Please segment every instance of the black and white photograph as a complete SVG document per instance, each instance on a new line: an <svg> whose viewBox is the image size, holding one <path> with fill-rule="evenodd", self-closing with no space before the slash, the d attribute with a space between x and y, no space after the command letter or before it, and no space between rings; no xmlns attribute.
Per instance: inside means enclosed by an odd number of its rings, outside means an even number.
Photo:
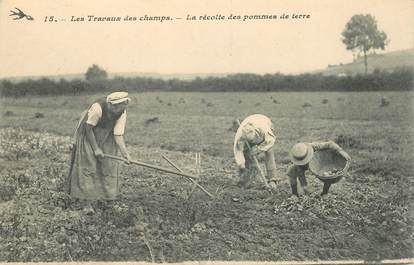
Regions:
<svg viewBox="0 0 414 265"><path fill-rule="evenodd" d="M410 0L288 0L210 0L130 0L52 1L0 0L0 263L41 263L114 262L190 264L414 264L414 1Z"/></svg>

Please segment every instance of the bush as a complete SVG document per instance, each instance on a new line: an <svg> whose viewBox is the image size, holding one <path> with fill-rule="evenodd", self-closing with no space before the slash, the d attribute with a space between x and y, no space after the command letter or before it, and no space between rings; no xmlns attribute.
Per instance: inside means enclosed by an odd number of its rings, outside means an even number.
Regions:
<svg viewBox="0 0 414 265"><path fill-rule="evenodd" d="M36 118L44 118L45 117L43 113L36 112L34 116Z"/></svg>
<svg viewBox="0 0 414 265"><path fill-rule="evenodd" d="M235 74L220 78L216 77L198 78L191 80L167 80L144 77L125 78L121 77L116 77L112 79L108 79L102 75L102 78L88 78L87 81L78 79L69 81L62 79L58 81L54 81L44 78L37 80L29 80L13 83L7 80L3 80L0 84L0 96L7 96L18 97L32 95L58 95L71 94L76 95L83 93L111 92L115 88L119 88L131 92L154 91L264 91L389 91L406 91L413 90L414 74L414 67L399 67L390 72L386 71L377 70L370 74L351 76L324 76L320 74L284 75L278 73L261 75L253 74ZM206 100L203 98L200 103L207 104ZM186 103L181 98L179 103ZM156 99L161 103L162 99ZM277 104L276 100L272 101Z"/></svg>
<svg viewBox="0 0 414 265"><path fill-rule="evenodd" d="M9 116L14 116L14 112L10 111L6 111L4 114L4 116L8 117Z"/></svg>

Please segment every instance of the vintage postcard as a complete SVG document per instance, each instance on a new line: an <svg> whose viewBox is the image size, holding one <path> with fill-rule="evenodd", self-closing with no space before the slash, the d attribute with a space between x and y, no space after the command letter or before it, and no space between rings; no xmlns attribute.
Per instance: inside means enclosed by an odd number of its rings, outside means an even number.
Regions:
<svg viewBox="0 0 414 265"><path fill-rule="evenodd" d="M325 0L193 1L186 0L22 1L1 0L0 9L0 262L120 262L216 264L227 263L315 264L414 263L413 243L413 164L414 1L346 0Z"/></svg>

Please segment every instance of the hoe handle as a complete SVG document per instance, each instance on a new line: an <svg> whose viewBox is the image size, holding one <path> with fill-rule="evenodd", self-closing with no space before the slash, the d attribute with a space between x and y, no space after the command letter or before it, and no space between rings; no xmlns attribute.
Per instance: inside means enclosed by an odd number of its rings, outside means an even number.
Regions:
<svg viewBox="0 0 414 265"><path fill-rule="evenodd" d="M177 175L182 176L189 180L195 184L205 193L209 196L212 197L214 196L212 195L199 184L195 182L195 179L199 179L197 177L187 173L185 173L182 171L178 171L170 170L170 169L154 165L139 161L134 160L130 160L130 163L141 166L154 169L168 173L174 174ZM107 154L105 154L104 157L125 162L127 162L127 160L121 157L116 156Z"/></svg>
<svg viewBox="0 0 414 265"><path fill-rule="evenodd" d="M198 179L197 177L187 173L177 171L162 167L154 165L139 161L134 160L130 160L130 163L141 166L154 169L168 173L169 173L186 177L195 180L193 179ZM121 157L116 156L107 154L104 154L104 157L125 162L127 162L127 160Z"/></svg>

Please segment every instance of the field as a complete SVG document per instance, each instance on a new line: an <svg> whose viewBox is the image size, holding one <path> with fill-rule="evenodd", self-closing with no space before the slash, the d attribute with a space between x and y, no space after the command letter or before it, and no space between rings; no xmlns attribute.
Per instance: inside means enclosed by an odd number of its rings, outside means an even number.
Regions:
<svg viewBox="0 0 414 265"><path fill-rule="evenodd" d="M383 71L391 71L398 67L405 66L409 67L413 67L414 57L414 49L408 49L410 50L395 51L378 54L368 55L368 72L370 73L374 72L375 69L379 69ZM315 73L321 73L324 75L334 75L345 74L350 75L363 74L365 71L364 59L363 56L353 62L346 64L334 65L327 68L319 71L315 71Z"/></svg>
<svg viewBox="0 0 414 265"><path fill-rule="evenodd" d="M100 260L123 261L132 260L166 262L197 260L351 260L359 259L368 260L413 258L413 139L413 92L327 93L154 93L131 94L133 100L129 106L126 140L133 158L165 167L169 167L160 155L166 155L185 171L194 173L194 153L201 152L202 162L201 184L215 196L211 199L198 190L188 199L192 186L183 178L135 166L125 166L122 171L122 195L118 202L111 206L97 204L95 215L87 215L70 203L70 199L63 191L63 184L68 171L71 136L80 114L98 95L48 97L12 99L0 99L0 238L0 261L61 261ZM249 190L236 187L237 172L232 156L233 132L231 126L236 118L242 118L253 113L264 113L273 119L277 135L275 154L279 174L278 189L272 194L264 190L258 179ZM319 141L334 140L352 156L352 164L348 176L332 187L329 195L322 198L318 196L323 184L309 173L311 195L291 199L286 172L289 162L287 154L291 146L298 141ZM386 96L391 104L380 106L381 96Z"/></svg>

